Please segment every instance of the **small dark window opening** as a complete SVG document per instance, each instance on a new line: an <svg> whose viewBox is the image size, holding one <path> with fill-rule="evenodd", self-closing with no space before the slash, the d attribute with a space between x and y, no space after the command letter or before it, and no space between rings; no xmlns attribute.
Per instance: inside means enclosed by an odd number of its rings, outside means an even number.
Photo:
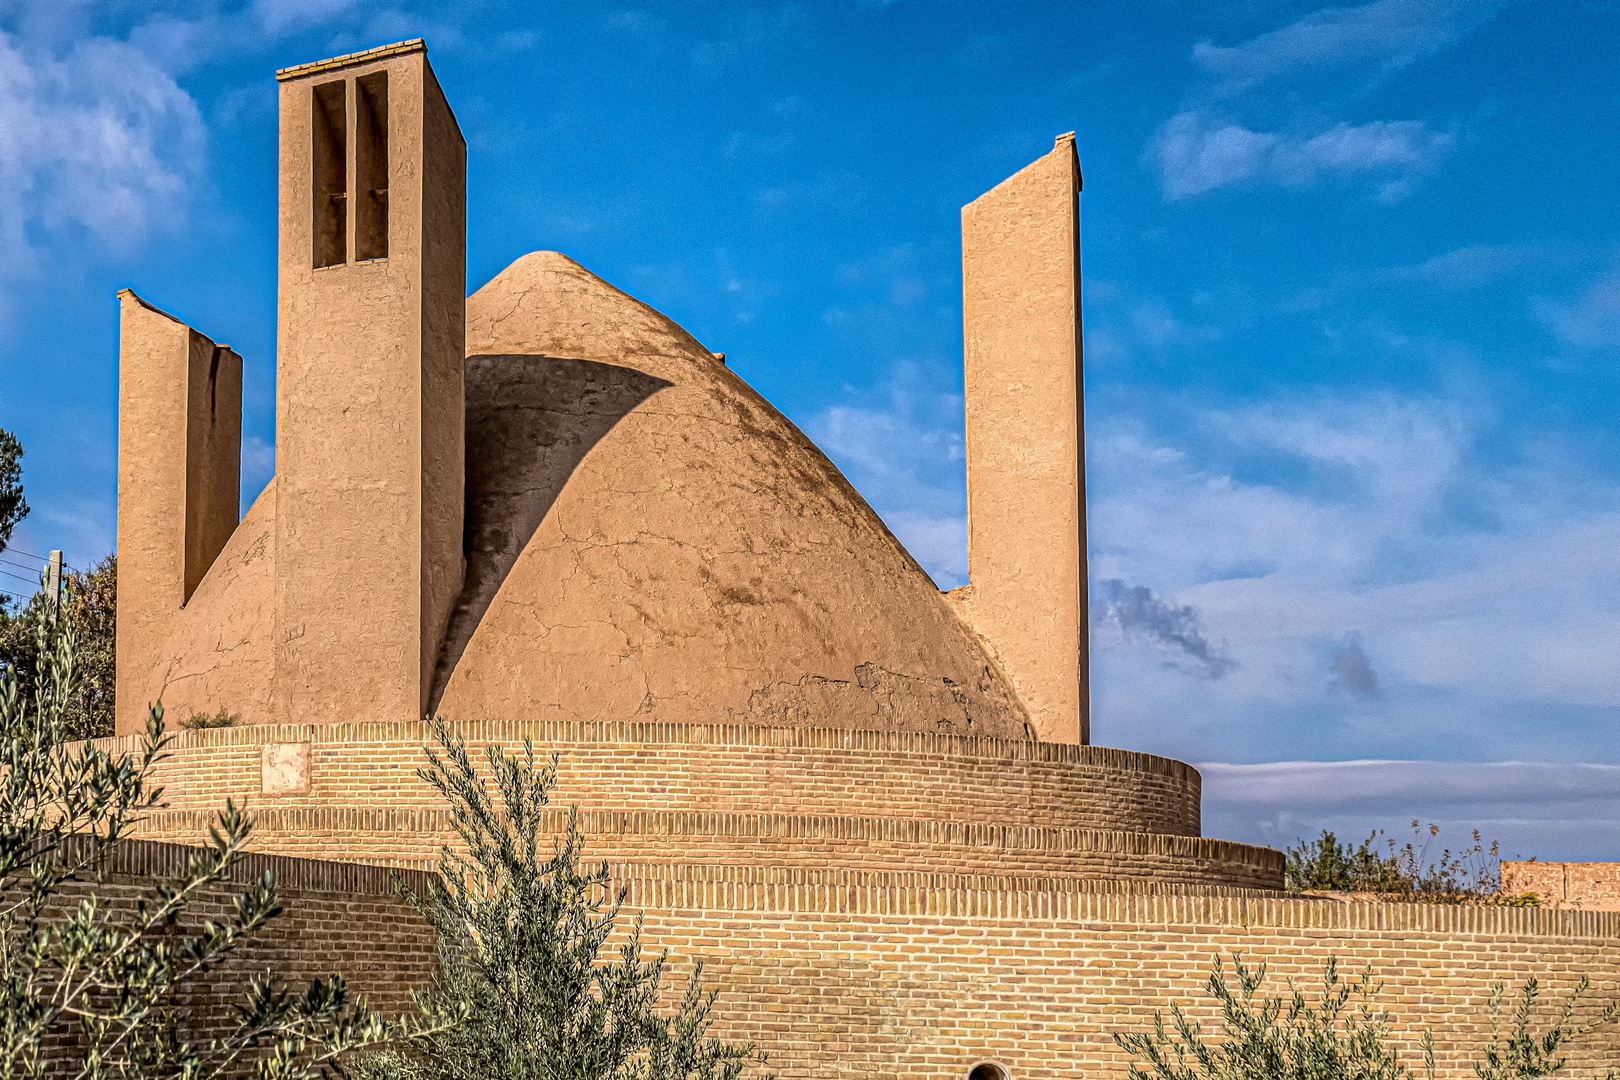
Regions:
<svg viewBox="0 0 1620 1080"><path fill-rule="evenodd" d="M347 136L345 82L338 81L315 86L313 94L313 124L313 261L316 268L344 264L347 260Z"/></svg>
<svg viewBox="0 0 1620 1080"><path fill-rule="evenodd" d="M389 237L388 197L389 175L388 144L388 91L386 70L356 79L356 164L357 168L355 209L356 219L356 261L387 258Z"/></svg>
<svg viewBox="0 0 1620 1080"><path fill-rule="evenodd" d="M968 1075L968 1080L1009 1080L1008 1073L999 1066L992 1063L982 1063L975 1066Z"/></svg>

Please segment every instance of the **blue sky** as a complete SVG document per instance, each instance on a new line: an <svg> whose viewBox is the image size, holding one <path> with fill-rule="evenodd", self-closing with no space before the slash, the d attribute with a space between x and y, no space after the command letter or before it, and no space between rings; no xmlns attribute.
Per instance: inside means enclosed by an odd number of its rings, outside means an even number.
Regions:
<svg viewBox="0 0 1620 1080"><path fill-rule="evenodd" d="M79 566L113 547L115 499L117 289L129 284L246 357L244 496L273 473L275 68L421 35L470 141L470 285L532 249L557 249L677 318L821 443L945 587L964 579L959 208L1076 130L1086 179L1083 213L1096 740L1204 764L1208 834L1279 844L1326 825L1347 832L1435 819L1453 841L1477 825L1513 854L1620 860L1620 138L1620 7L1613 3L1389 0L1339 8L1302 3L896 3L426 4L320 0L94 4L0 0L0 423L24 439L32 514L13 541L20 552L62 547Z"/></svg>

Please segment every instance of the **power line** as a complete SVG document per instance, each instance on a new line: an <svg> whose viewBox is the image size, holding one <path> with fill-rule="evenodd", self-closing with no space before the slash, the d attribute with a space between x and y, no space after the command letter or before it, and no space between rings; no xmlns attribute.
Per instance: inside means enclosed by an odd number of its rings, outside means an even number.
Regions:
<svg viewBox="0 0 1620 1080"><path fill-rule="evenodd" d="M29 558L35 559L42 563L49 562L48 558L40 556L17 549L13 546L7 546L4 550L9 553L19 554Z"/></svg>
<svg viewBox="0 0 1620 1080"><path fill-rule="evenodd" d="M37 568L24 563L14 562L0 557L0 565L7 565L27 570L33 570Z"/></svg>
<svg viewBox="0 0 1620 1080"><path fill-rule="evenodd" d="M14 574L4 570L0 570L0 574L33 585L37 585L37 582L19 575Z"/></svg>
<svg viewBox="0 0 1620 1080"><path fill-rule="evenodd" d="M41 558L8 546L3 550L3 554L18 554L30 558L38 559L40 563L48 565L49 559ZM16 566L24 569L33 570L39 568L20 563L10 562L4 558L0 558L0 563ZM65 569L80 573L80 568L67 564L64 560L62 564Z"/></svg>

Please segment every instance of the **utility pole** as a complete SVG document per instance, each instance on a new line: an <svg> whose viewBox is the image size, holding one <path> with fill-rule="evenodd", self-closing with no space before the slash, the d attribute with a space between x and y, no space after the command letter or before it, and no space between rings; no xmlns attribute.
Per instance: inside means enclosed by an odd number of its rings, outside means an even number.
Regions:
<svg viewBox="0 0 1620 1080"><path fill-rule="evenodd" d="M51 622L53 626L58 622L62 597L62 576L63 554L62 550L51 550L49 554L48 565L46 569L44 585L51 607Z"/></svg>

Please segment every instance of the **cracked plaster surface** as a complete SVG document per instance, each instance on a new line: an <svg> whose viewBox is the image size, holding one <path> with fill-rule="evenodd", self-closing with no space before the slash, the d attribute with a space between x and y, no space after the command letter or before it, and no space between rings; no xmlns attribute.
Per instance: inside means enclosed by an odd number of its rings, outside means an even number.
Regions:
<svg viewBox="0 0 1620 1080"><path fill-rule="evenodd" d="M946 731L1024 738L1027 717L1007 682L928 577L826 457L798 429L673 322L555 253L535 253L515 263L468 301L468 578L441 663L441 713L454 719L548 718L617 719L640 713L666 721ZM479 607L485 609L462 647L455 639L456 617L465 624Z"/></svg>
<svg viewBox="0 0 1620 1080"><path fill-rule="evenodd" d="M554 253L522 258L468 302L466 580L439 655L433 695L440 712L454 719L621 719L638 716L673 722L938 731L1026 738L1027 714L983 645L867 504L809 439L675 323ZM172 719L227 706L249 723L274 722L275 481L250 510L174 622L142 700L162 699Z"/></svg>

